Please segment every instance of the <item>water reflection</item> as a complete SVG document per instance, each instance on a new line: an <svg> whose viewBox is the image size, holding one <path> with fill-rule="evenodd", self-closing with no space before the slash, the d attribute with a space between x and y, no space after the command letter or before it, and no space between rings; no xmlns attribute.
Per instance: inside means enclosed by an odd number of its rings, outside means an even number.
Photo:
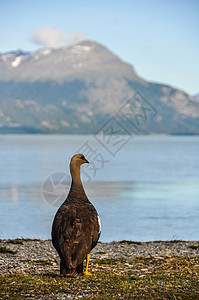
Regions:
<svg viewBox="0 0 199 300"><path fill-rule="evenodd" d="M19 191L18 186L13 186L10 190L11 194L11 198L13 202L18 202L19 200Z"/></svg>

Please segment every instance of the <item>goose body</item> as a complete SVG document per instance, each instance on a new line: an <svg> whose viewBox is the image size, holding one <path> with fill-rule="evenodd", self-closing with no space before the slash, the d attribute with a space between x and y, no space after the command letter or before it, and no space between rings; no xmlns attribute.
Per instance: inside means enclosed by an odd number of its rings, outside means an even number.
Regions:
<svg viewBox="0 0 199 300"><path fill-rule="evenodd" d="M87 265L84 274L88 275L88 267L89 253L97 244L101 231L101 226L98 214L95 208L89 200L84 190L80 176L80 168L83 163L88 163L83 154L77 154L72 157L70 164L70 169L72 180L70 191L66 199L60 207L55 215L52 227L52 242L60 257L60 273L63 275L77 275L83 273L83 262L86 257L87 259Z"/></svg>

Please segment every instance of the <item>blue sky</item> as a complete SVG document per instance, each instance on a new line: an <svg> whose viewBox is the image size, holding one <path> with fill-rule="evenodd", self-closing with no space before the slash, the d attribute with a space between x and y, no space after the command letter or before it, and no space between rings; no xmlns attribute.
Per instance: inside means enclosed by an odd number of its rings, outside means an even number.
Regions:
<svg viewBox="0 0 199 300"><path fill-rule="evenodd" d="M55 47L61 45L70 44L83 39L89 39L94 40L106 46L123 60L132 64L140 77L151 81L165 83L184 90L191 94L199 93L199 0L169 0L165 1L157 0L124 1L117 0L113 1L103 0L99 1L77 0L72 1L62 0L33 0L9 0L0 2L0 53L12 50L21 49L27 51L33 51L43 47L50 46Z"/></svg>

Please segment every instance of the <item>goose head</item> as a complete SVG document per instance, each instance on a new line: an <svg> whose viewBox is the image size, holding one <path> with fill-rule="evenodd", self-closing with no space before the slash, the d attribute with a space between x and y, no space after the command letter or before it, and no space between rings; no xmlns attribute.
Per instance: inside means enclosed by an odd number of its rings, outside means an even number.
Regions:
<svg viewBox="0 0 199 300"><path fill-rule="evenodd" d="M77 184L81 184L80 172L80 168L82 164L87 163L89 163L87 159L86 159L84 155L79 153L79 154L74 155L71 159L70 166L70 170L73 182L73 183Z"/></svg>
<svg viewBox="0 0 199 300"><path fill-rule="evenodd" d="M89 163L89 162L85 157L83 154L79 153L80 154L75 154L71 159L70 165L73 166L79 167L83 164L85 163Z"/></svg>

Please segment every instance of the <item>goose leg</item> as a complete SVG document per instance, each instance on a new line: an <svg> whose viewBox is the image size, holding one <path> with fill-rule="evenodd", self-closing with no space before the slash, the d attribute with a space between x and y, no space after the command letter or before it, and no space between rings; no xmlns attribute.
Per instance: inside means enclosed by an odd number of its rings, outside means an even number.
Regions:
<svg viewBox="0 0 199 300"><path fill-rule="evenodd" d="M90 275L92 274L88 273L88 268L90 256L91 255L87 254L86 259L86 269L84 273L84 275Z"/></svg>

